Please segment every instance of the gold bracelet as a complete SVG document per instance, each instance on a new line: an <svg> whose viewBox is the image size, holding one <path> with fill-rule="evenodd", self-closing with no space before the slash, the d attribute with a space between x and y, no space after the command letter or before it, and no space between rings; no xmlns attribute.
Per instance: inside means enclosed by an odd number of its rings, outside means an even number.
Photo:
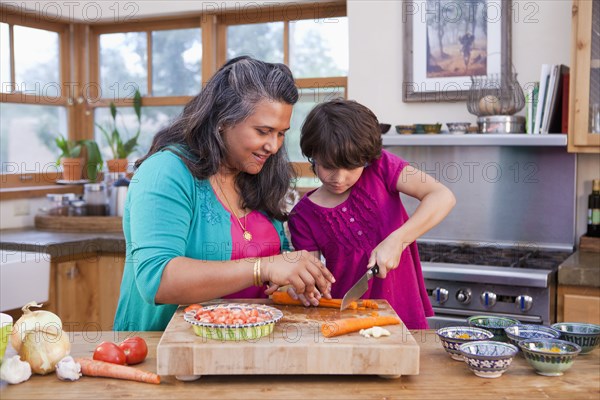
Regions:
<svg viewBox="0 0 600 400"><path fill-rule="evenodd" d="M253 269L253 280L254 286L260 287L262 284L260 276L260 267L261 259L259 258L258 257L254 264Z"/></svg>

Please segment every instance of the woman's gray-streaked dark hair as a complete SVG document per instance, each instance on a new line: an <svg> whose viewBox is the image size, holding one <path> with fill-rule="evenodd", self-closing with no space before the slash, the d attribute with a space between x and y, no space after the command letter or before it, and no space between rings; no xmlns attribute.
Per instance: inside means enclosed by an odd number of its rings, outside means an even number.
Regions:
<svg viewBox="0 0 600 400"><path fill-rule="evenodd" d="M169 150L177 153L195 178L206 179L217 172L227 152L225 145L219 132L219 127L231 127L243 121L254 113L257 104L263 100L282 102L292 105L296 103L299 96L291 71L283 64L267 63L249 57L243 56L231 60L221 67L197 96L186 105L182 113L173 123L156 134L149 152L135 163L136 168L154 153L164 150ZM253 175L242 172L237 175L236 182L243 200L243 207L263 211L269 216L282 220L286 219L284 198L294 174L284 146L280 150L268 158L260 173Z"/></svg>

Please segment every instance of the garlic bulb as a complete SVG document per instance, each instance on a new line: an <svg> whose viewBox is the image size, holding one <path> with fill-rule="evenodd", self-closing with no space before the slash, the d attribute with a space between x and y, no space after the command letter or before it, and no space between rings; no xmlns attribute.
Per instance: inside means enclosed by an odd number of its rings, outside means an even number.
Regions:
<svg viewBox="0 0 600 400"><path fill-rule="evenodd" d="M56 368L56 374L59 379L65 381L73 381L77 380L82 376L81 369L81 365L74 360L71 356L67 356L62 359L57 363Z"/></svg>
<svg viewBox="0 0 600 400"><path fill-rule="evenodd" d="M62 331L62 323L59 317L52 313L47 311L30 311L29 307L40 307L37 303L33 302L26 305L22 308L24 314L14 325L11 339L13 347L17 350L23 361L27 361L31 367L32 372L42 375L54 371L57 362L70 353L70 343L68 335Z"/></svg>
<svg viewBox="0 0 600 400"><path fill-rule="evenodd" d="M20 356L16 355L14 356L3 360L0 369L0 379L4 380L10 384L17 384L28 380L32 376L32 371L29 363L20 360Z"/></svg>

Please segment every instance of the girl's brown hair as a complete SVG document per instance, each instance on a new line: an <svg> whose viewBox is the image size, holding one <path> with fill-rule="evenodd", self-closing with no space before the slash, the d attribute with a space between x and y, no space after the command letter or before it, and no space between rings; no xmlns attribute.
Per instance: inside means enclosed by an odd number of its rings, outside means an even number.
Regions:
<svg viewBox="0 0 600 400"><path fill-rule="evenodd" d="M300 144L303 154L310 159L317 159L323 167L333 169L352 169L364 166L368 163L380 157L382 146L381 134L378 119L371 110L355 101L340 99L336 99L318 105L309 113L301 129L301 135Z"/></svg>

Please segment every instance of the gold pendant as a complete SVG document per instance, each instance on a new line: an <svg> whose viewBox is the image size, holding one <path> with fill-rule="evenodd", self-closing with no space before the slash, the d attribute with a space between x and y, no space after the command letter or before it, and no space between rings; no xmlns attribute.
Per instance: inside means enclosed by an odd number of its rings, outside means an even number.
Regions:
<svg viewBox="0 0 600 400"><path fill-rule="evenodd" d="M251 241L252 239L252 235L249 231L245 230L244 231L243 236L246 241Z"/></svg>

